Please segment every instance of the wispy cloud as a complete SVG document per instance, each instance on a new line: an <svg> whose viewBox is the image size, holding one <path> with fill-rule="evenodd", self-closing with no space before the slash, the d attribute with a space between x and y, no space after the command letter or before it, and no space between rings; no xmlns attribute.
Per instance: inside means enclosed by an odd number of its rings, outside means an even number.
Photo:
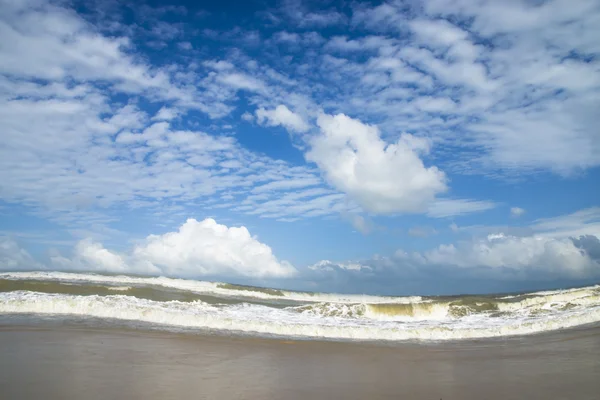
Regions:
<svg viewBox="0 0 600 400"><path fill-rule="evenodd" d="M496 207L496 203L489 201L484 201L465 199L438 199L432 203L429 207L427 214L432 217L439 218L462 215L463 214L486 211Z"/></svg>

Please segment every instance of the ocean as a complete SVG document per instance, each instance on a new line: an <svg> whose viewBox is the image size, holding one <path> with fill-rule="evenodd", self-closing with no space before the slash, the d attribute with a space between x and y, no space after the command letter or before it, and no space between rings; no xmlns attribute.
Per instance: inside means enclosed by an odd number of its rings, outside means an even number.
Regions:
<svg viewBox="0 0 600 400"><path fill-rule="evenodd" d="M418 296L400 297L300 292L236 285L225 283L155 277L55 272L0 272L0 313L6 317L24 315L49 319L75 319L93 324L100 320L104 324L127 324L169 331L212 332L230 335L254 335L264 337L345 341L451 341L536 334L597 323L600 319L600 286L507 295L455 296L434 297Z"/></svg>

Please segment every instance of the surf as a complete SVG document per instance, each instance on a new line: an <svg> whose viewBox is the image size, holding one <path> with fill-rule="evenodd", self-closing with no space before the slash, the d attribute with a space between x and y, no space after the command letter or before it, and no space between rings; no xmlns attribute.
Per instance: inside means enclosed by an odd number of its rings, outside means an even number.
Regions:
<svg viewBox="0 0 600 400"><path fill-rule="evenodd" d="M183 328L195 330L307 339L382 341L444 341L534 334L600 322L600 286L509 295L458 296L448 297L405 297L346 295L299 292L181 279L65 273L61 272L0 273L0 313L36 315L59 318L63 317L94 318L148 323L160 328Z"/></svg>

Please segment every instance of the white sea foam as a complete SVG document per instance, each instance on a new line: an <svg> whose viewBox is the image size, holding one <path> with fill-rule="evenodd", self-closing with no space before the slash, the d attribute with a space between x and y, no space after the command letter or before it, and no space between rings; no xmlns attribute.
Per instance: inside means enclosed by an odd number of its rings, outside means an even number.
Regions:
<svg viewBox="0 0 600 400"><path fill-rule="evenodd" d="M406 322L417 321L443 321L454 320L464 317L477 315L491 318L499 313L510 314L514 317L531 316L545 312L550 313L558 313L571 309L587 309L600 306L600 290L591 288L584 288L579 290L561 293L548 294L536 297L525 297L520 300L509 301L505 299L462 297L452 300L431 300L427 302L418 302L406 304L394 303L369 303L351 304L329 303L315 303L289 308L301 313L318 317L364 318L373 320Z"/></svg>
<svg viewBox="0 0 600 400"><path fill-rule="evenodd" d="M129 286L109 286L107 287L109 290L116 291L127 291L133 288Z"/></svg>
<svg viewBox="0 0 600 400"><path fill-rule="evenodd" d="M263 291L259 288L253 289L249 287L235 289L235 285L227 285L222 283L162 277L138 277L121 275L115 276L86 273L48 272L8 272L0 273L0 279L25 280L89 283L115 285L149 285L188 291L196 293L239 298L252 298L268 300L279 300L283 299L301 302L363 303L412 303L422 301L420 296L396 297L361 295L347 295L341 294L297 292L281 290L273 291L271 293ZM279 291L281 295L271 294ZM224 285L228 287L218 287Z"/></svg>
<svg viewBox="0 0 600 400"><path fill-rule="evenodd" d="M531 292L523 294L516 294L499 297L499 299L510 299L519 298L524 296L535 297L539 297L553 295L567 295L580 293L582 291L600 291L600 285L592 285L592 286L563 289L549 290L543 291Z"/></svg>
<svg viewBox="0 0 600 400"><path fill-rule="evenodd" d="M0 313L31 313L87 316L128 320L183 327L314 338L376 340L435 340L476 338L536 333L600 321L600 286L540 292L502 297L487 296L483 297L466 296L450 298L390 297L295 292L235 286L217 283L160 277L156 278L51 272L16 272L12 273L0 273L0 279L46 281L65 283L76 285L102 284L122 293L105 296L98 295L84 296L28 291L16 291L0 293ZM239 299L237 303L212 305L203 302L155 301L125 295L130 288L148 285ZM298 304L282 308L270 302L281 299L294 300ZM253 299L265 300L263 305L244 303Z"/></svg>
<svg viewBox="0 0 600 400"><path fill-rule="evenodd" d="M464 339L529 334L576 326L600 321L600 305L575 306L566 310L555 309L552 313L543 315L515 313L500 317L493 317L484 313L440 320L385 321L348 315L342 316L329 316L300 312L296 307L284 309L245 303L215 306L200 301L190 302L177 301L159 302L121 295L97 296L79 296L22 291L0 293L0 313L31 313L86 316L145 322L162 325L192 328L311 338L376 340L439 340Z"/></svg>

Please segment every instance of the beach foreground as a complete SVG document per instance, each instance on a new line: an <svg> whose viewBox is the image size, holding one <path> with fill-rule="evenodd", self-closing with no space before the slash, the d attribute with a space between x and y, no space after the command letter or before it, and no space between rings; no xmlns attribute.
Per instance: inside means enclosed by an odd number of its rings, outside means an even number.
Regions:
<svg viewBox="0 0 600 400"><path fill-rule="evenodd" d="M215 399L446 399L598 399L600 371L600 328L595 326L517 338L425 344L396 344L392 346L370 344L283 340L183 334L134 330L4 324L0 326L0 391L2 399Z"/></svg>

